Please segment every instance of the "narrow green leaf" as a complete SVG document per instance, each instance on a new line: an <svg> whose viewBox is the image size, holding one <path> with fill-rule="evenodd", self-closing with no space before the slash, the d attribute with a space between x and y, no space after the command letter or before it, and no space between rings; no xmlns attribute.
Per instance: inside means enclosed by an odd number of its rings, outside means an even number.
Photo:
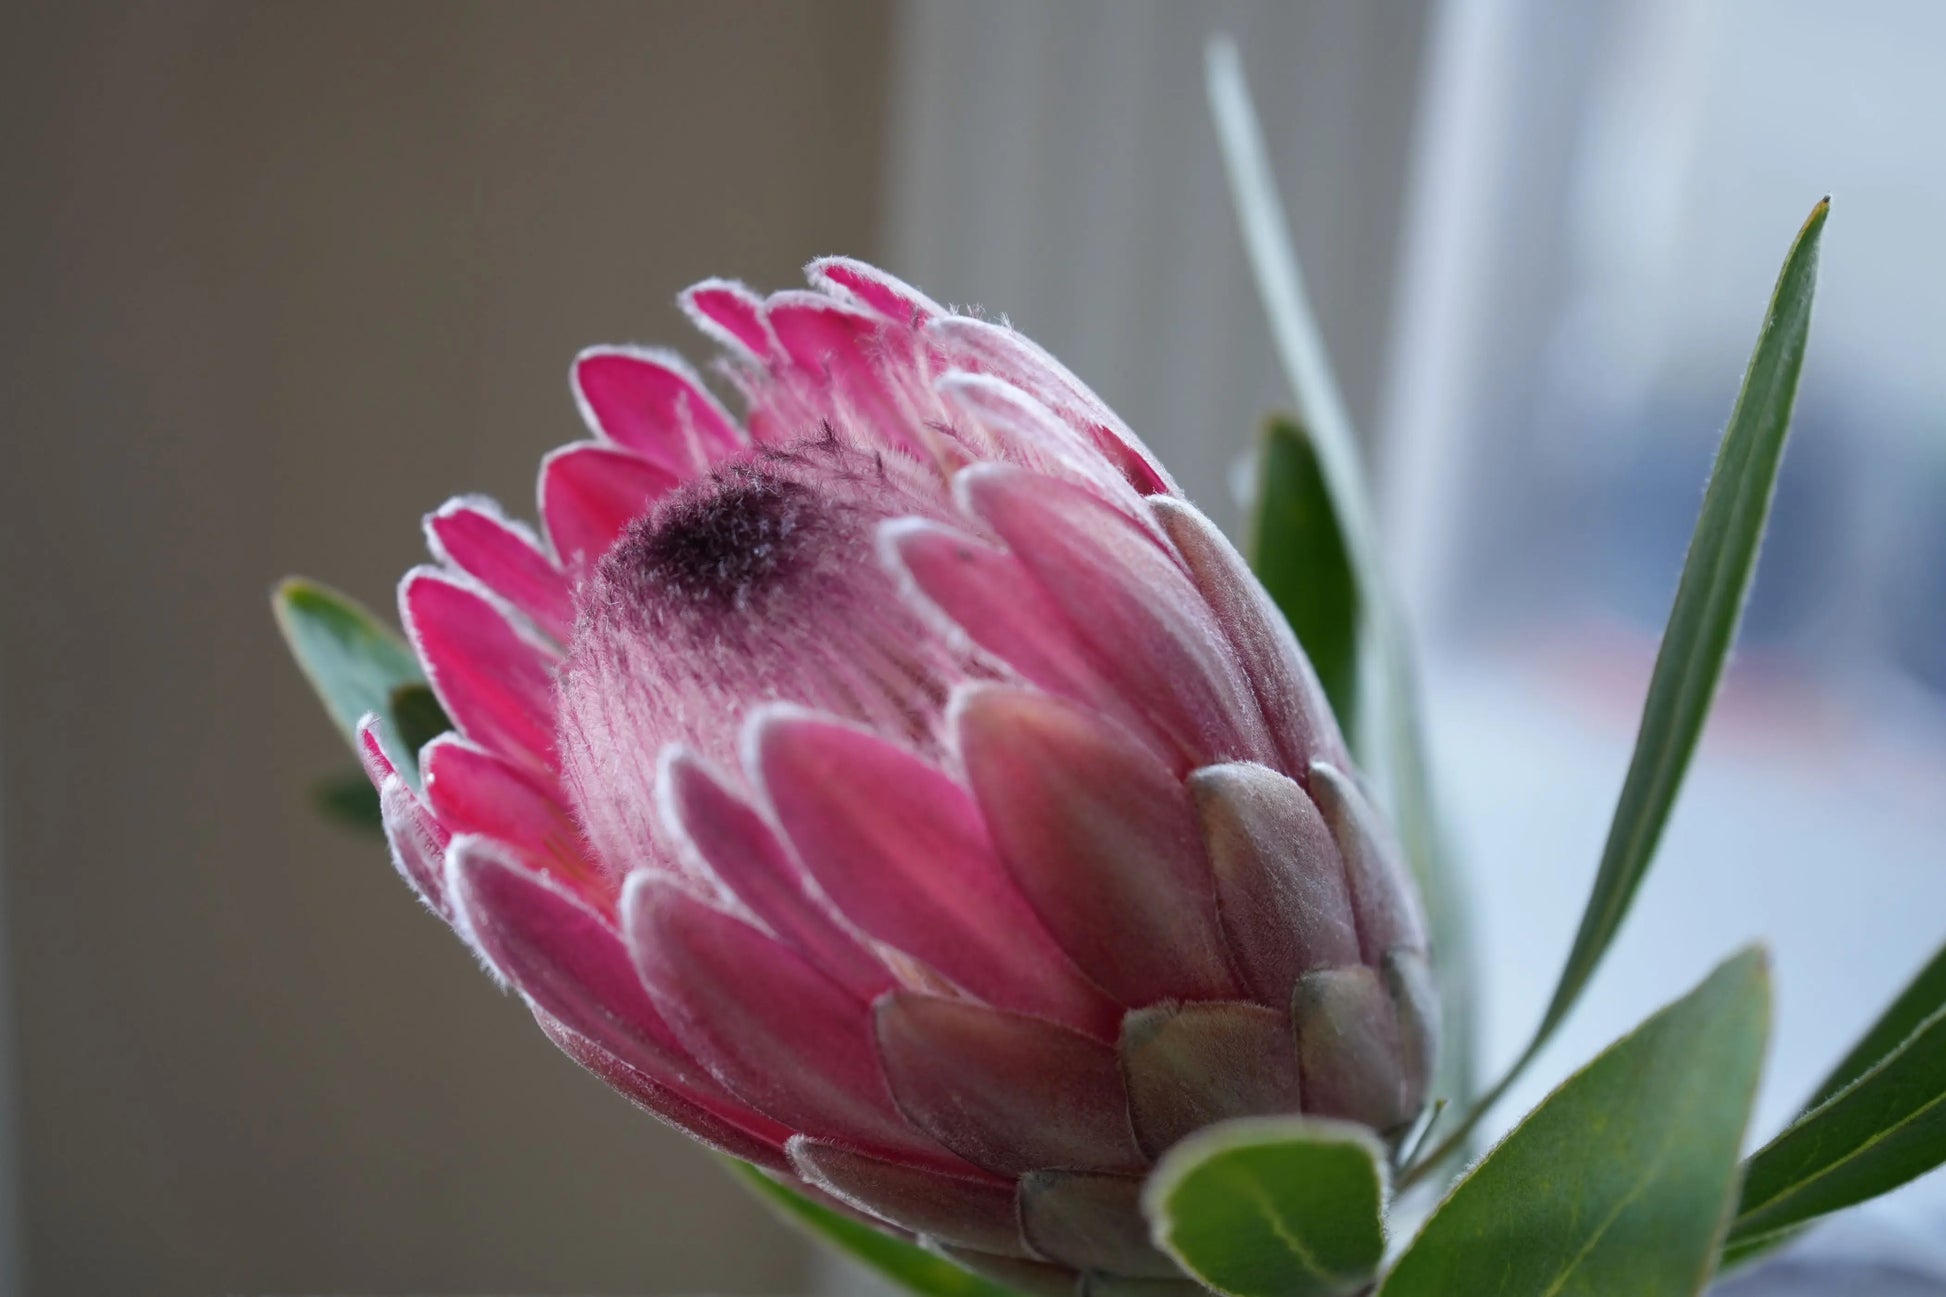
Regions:
<svg viewBox="0 0 1946 1297"><path fill-rule="evenodd" d="M724 1159L728 1168L784 1219L908 1291L928 1297L1018 1297L1015 1291L973 1274L932 1253L816 1203L782 1185L746 1163Z"/></svg>
<svg viewBox="0 0 1946 1297"><path fill-rule="evenodd" d="M1848 1086L1797 1120L1749 1160L1739 1210L1730 1238L1733 1243L1752 1241L1883 1194L1946 1162L1946 1007L1934 1012L1899 1046Z"/></svg>
<svg viewBox="0 0 1946 1297"><path fill-rule="evenodd" d="M1683 1297L1700 1292L1711 1275L1736 1194L1739 1149L1758 1081L1768 1026L1769 980L1764 954L1753 948L1725 962L1691 993L1660 1011L1565 1082L1454 1188L1384 1280L1379 1297L1606 1297Z"/></svg>
<svg viewBox="0 0 1946 1297"><path fill-rule="evenodd" d="M383 826L378 795L363 771L354 769L324 778L313 786L312 799L315 806L325 817L351 828L382 836Z"/></svg>
<svg viewBox="0 0 1946 1297"><path fill-rule="evenodd" d="M1804 1227L1795 1227L1755 1236L1741 1238L1731 1237L1725 1243L1718 1266L1718 1275L1724 1275L1769 1253L1798 1237Z"/></svg>
<svg viewBox="0 0 1946 1297"><path fill-rule="evenodd" d="M1853 1084L1906 1043L1926 1020L1946 1008L1946 947L1940 949L1864 1036L1816 1089L1799 1120ZM1753 1234L1739 1224L1722 1260L1725 1269L1760 1257L1798 1236L1804 1226L1791 1226Z"/></svg>
<svg viewBox="0 0 1946 1297"><path fill-rule="evenodd" d="M1806 1104L1806 1109L1815 1108L1857 1080L1910 1038L1923 1022L1946 1006L1946 945L1942 947L1919 972L1860 1041L1831 1072Z"/></svg>
<svg viewBox="0 0 1946 1297"><path fill-rule="evenodd" d="M1634 751L1589 902L1564 971L1528 1056L1532 1056L1574 1005L1615 936L1649 866L1697 744L1732 645L1755 568L1788 429L1807 342L1820 240L1829 207L1826 199L1815 206L1787 256L1717 457L1650 683Z"/></svg>
<svg viewBox="0 0 1946 1297"><path fill-rule="evenodd" d="M1175 1145L1162 1159L1144 1187L1143 1204L1156 1244L1206 1287L1231 1297L1327 1297L1363 1289L1375 1272L1384 1250L1383 1208L1386 1191L1383 1150L1367 1128L1345 1123L1304 1118L1245 1118L1208 1127Z"/></svg>
<svg viewBox="0 0 1946 1297"><path fill-rule="evenodd" d="M1257 496L1245 540L1250 565L1294 631L1311 662L1338 719L1349 733L1356 733L1360 599L1346 544L1314 446L1292 417L1273 415L1266 421L1260 443Z"/></svg>
<svg viewBox="0 0 1946 1297"><path fill-rule="evenodd" d="M1473 1092L1473 966L1463 888L1440 839L1407 634L1383 574L1356 433L1341 397L1310 302L1235 44L1219 35L1207 47L1206 85L1235 211L1282 368L1296 398L1299 423L1308 435L1356 587L1361 613L1361 671L1375 680L1356 716L1364 737L1359 746L1369 770L1384 781L1389 809L1427 906L1441 997L1445 1044L1439 1061L1438 1096L1464 1105Z"/></svg>
<svg viewBox="0 0 1946 1297"><path fill-rule="evenodd" d="M1579 998L1621 926L1654 854L1701 733L1729 653L1754 571L1780 464L1807 341L1819 245L1830 201L1817 203L1788 252L1714 465L1650 683L1635 747L1588 904L1553 997L1525 1051L1444 1141L1400 1177L1408 1186L1442 1162L1539 1053Z"/></svg>

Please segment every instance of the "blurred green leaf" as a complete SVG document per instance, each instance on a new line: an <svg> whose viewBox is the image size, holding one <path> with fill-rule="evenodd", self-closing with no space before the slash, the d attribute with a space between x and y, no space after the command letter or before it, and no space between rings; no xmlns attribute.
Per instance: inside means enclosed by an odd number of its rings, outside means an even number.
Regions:
<svg viewBox="0 0 1946 1297"><path fill-rule="evenodd" d="M1931 1013L1904 1042L1856 1079L1800 1118L1748 1160L1739 1212L1730 1237L1734 1243L1754 1242L1819 1216L1877 1197L1946 1162L1946 1007Z"/></svg>
<svg viewBox="0 0 1946 1297"><path fill-rule="evenodd" d="M383 746L410 783L418 782L417 756L422 743L453 727L429 689L415 655L405 641L363 606L327 586L301 578L288 578L275 589L272 602L276 619L294 658L348 743L356 749L356 727L368 712L381 716L380 736Z"/></svg>
<svg viewBox="0 0 1946 1297"><path fill-rule="evenodd" d="M1384 1297L1609 1297L1630 1294L1677 1297L1699 1293L1708 1282L1735 1198L1738 1154L1758 1082L1768 1027L1769 979L1764 954L1754 948L1729 959L1696 988L1610 1047L1556 1090L1454 1188L1395 1264L1378 1291Z"/></svg>
<svg viewBox="0 0 1946 1297"><path fill-rule="evenodd" d="M1357 714L1366 769L1384 781L1388 808L1424 898L1430 924L1445 1029L1435 1095L1464 1105L1474 1092L1473 960L1465 897L1438 830L1409 641L1382 569L1356 434L1339 391L1306 290L1236 46L1223 35L1208 44L1206 86L1236 214L1282 368L1297 401L1298 417L1328 498L1362 613L1360 673L1372 675L1378 688L1367 691Z"/></svg>
<svg viewBox="0 0 1946 1297"><path fill-rule="evenodd" d="M780 1184L746 1163L724 1158L729 1169L786 1220L910 1292L932 1297L1020 1297L1014 1290L975 1275L930 1252L818 1204Z"/></svg>
<svg viewBox="0 0 1946 1297"><path fill-rule="evenodd" d="M312 799L315 806L325 817L348 827L383 837L383 825L378 794L362 770L355 769L322 778L312 788Z"/></svg>
<svg viewBox="0 0 1946 1297"><path fill-rule="evenodd" d="M348 743L355 745L357 725L366 713L389 716L394 691L404 685L424 684L424 677L417 660L403 639L357 602L324 585L299 578L289 578L277 587L272 600L275 617L294 658Z"/></svg>
<svg viewBox="0 0 1946 1297"><path fill-rule="evenodd" d="M1807 342L1820 241L1829 207L1826 199L1817 203L1788 253L1713 469L1648 690L1636 743L1590 899L1564 971L1537 1034L1544 1041L1575 1003L1615 936L1648 869L1703 728L1732 645L1756 565L1788 430Z"/></svg>
<svg viewBox="0 0 1946 1297"><path fill-rule="evenodd" d="M391 692L385 712L416 768L418 753L429 741L455 728L430 688L426 684L414 683L397 686Z"/></svg>
<svg viewBox="0 0 1946 1297"><path fill-rule="evenodd" d="M1156 1243L1205 1286L1233 1297L1325 1297L1359 1290L1369 1282L1384 1252L1384 1151L1366 1127L1308 1118L1247 1118L1210 1126L1173 1146L1144 1185L1143 1203Z"/></svg>
<svg viewBox="0 0 1946 1297"><path fill-rule="evenodd" d="M1258 492L1246 539L1246 553L1251 566L1290 625L1312 663L1334 711L1348 733L1356 733L1360 600L1346 545L1314 447L1293 418L1273 414L1265 423L1259 451Z"/></svg>

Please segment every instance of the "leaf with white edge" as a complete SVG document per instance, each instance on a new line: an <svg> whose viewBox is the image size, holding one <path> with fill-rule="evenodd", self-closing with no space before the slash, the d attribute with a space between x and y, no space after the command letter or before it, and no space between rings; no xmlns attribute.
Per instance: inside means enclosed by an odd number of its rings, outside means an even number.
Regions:
<svg viewBox="0 0 1946 1297"><path fill-rule="evenodd" d="M1696 989L1651 1017L1566 1081L1453 1188L1386 1277L1379 1297L1631 1297L1686 1297L1701 1292L1711 1276L1735 1200L1740 1146L1759 1078L1768 1028L1769 978L1765 954L1752 948L1722 964Z"/></svg>
<svg viewBox="0 0 1946 1297"><path fill-rule="evenodd" d="M1291 627L1317 673L1334 713L1348 733L1356 734L1359 651L1360 598L1344 536L1314 447L1294 418L1273 415L1265 423L1259 447L1257 493L1246 537L1246 552L1251 567Z"/></svg>
<svg viewBox="0 0 1946 1297"><path fill-rule="evenodd" d="M294 658L348 743L355 748L357 728L365 714L376 713L383 718L382 737L388 752L409 776L416 779L416 746L407 746L400 733L394 702L404 700L413 724L421 729L430 720L415 691L422 690L430 697L420 665L406 642L359 603L324 585L292 577L278 585L272 600L275 617Z"/></svg>
<svg viewBox="0 0 1946 1297"><path fill-rule="evenodd" d="M1730 1236L1732 1243L1746 1244L1885 1193L1946 1162L1946 1008L1925 1019L1905 1042L1850 1084L1801 1117L1748 1160L1739 1211Z"/></svg>
<svg viewBox="0 0 1946 1297"><path fill-rule="evenodd" d="M1473 958L1466 904L1459 878L1442 841L1432 792L1408 634L1384 576L1356 432L1338 387L1306 289L1235 42L1221 35L1212 38L1206 50L1206 87L1237 218L1281 366L1297 402L1299 422L1307 433L1356 584L1363 617L1361 671L1374 678L1357 713L1369 770L1385 781L1388 808L1426 903L1440 990L1445 1043L1438 1063L1437 1095L1462 1106L1473 1096Z"/></svg>
<svg viewBox="0 0 1946 1297"><path fill-rule="evenodd" d="M1807 1110L1815 1108L1863 1076L1895 1050L1901 1047L1925 1021L1946 1007L1946 946L1941 947L1841 1062L1830 1073L1805 1105Z"/></svg>
<svg viewBox="0 0 1946 1297"><path fill-rule="evenodd" d="M1016 1291L973 1274L931 1252L812 1201L745 1163L724 1159L730 1170L787 1221L906 1290L927 1297L1021 1297Z"/></svg>
<svg viewBox="0 0 1946 1297"><path fill-rule="evenodd" d="M1371 1131L1355 1124L1303 1117L1240 1118L1210 1126L1179 1142L1164 1155L1144 1186L1143 1205L1155 1244L1206 1287L1231 1297L1325 1297L1358 1291L1370 1282L1384 1251L1383 1207L1387 1190L1383 1150Z"/></svg>

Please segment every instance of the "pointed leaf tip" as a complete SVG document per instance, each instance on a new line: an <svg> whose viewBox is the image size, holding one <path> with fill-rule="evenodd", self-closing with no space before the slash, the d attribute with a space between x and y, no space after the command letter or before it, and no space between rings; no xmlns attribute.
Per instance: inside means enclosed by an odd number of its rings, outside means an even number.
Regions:
<svg viewBox="0 0 1946 1297"><path fill-rule="evenodd" d="M1612 942L1651 863L1700 737L1735 638L1767 523L1807 345L1819 242L1829 204L1827 199L1814 207L1787 254L1712 471L1648 690L1636 744L1591 895L1566 967L1527 1058L1531 1058L1571 1009Z"/></svg>
<svg viewBox="0 0 1946 1297"><path fill-rule="evenodd" d="M294 659L345 739L356 750L358 726L366 715L375 713L384 718L383 741L409 779L416 779L416 746L408 748L400 738L398 707L401 703L410 711L410 728L419 733L443 720L435 702L429 710L418 694L426 682L419 662L402 637L356 601L324 584L293 576L279 583L272 593L272 611Z"/></svg>

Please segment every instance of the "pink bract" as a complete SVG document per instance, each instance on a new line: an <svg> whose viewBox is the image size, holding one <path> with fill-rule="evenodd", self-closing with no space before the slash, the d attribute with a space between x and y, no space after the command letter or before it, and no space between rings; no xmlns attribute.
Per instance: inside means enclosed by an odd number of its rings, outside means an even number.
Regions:
<svg viewBox="0 0 1946 1297"><path fill-rule="evenodd" d="M571 378L591 438L549 453L539 473L539 536L479 498L456 498L426 520L435 563L407 573L399 597L410 640L456 729L426 747L422 790L409 785L366 722L363 746L399 871L576 1060L647 1109L711 1146L1018 1285L1068 1291L1083 1275L1178 1279L1133 1215L1138 1178L1169 1143L1210 1120L1274 1111L1322 1112L1396 1134L1423 1105L1435 1033L1418 905L1383 827L1358 790L1337 726L1287 625L1229 545L1122 422L1070 373L1014 329L946 309L872 266L834 258L810 265L812 289L764 296L715 280L683 295L743 407L740 419L672 352L616 347L582 353Z"/></svg>

